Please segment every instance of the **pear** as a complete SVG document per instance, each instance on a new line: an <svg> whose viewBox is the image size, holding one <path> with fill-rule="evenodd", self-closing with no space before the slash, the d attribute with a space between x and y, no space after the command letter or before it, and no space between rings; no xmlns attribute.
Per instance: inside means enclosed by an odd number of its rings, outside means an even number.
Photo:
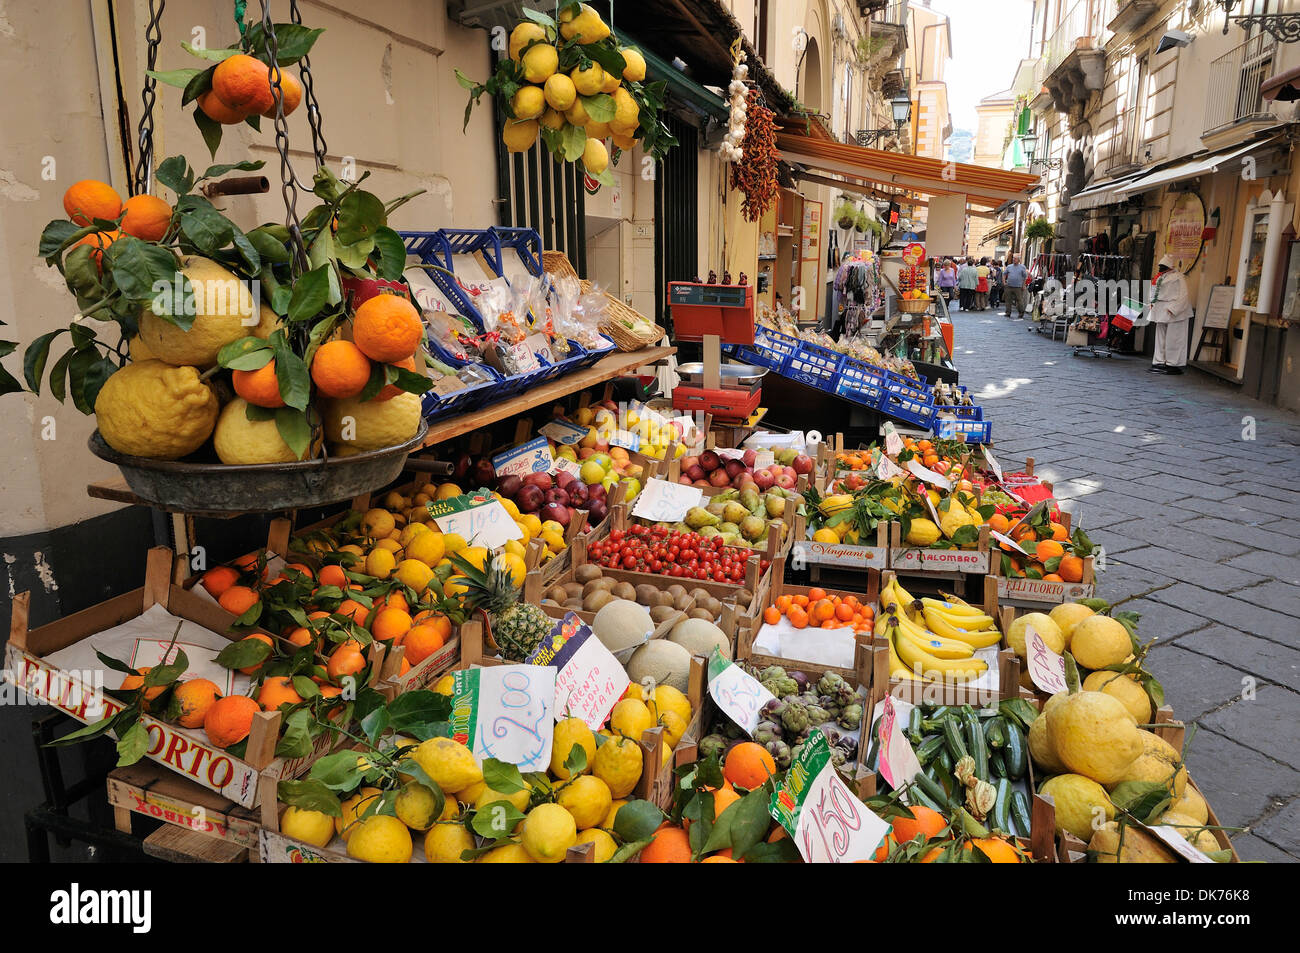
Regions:
<svg viewBox="0 0 1300 953"><path fill-rule="evenodd" d="M720 516L708 510L697 506L690 509L687 513L684 521L688 527L694 530L715 527L721 521Z"/></svg>

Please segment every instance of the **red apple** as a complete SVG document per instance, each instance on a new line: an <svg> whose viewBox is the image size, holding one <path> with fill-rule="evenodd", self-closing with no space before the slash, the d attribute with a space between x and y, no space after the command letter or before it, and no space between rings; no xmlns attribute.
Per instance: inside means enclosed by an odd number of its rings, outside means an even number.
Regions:
<svg viewBox="0 0 1300 953"><path fill-rule="evenodd" d="M678 479L680 484L689 486L694 485L694 482L689 475L683 475Z"/></svg>
<svg viewBox="0 0 1300 953"><path fill-rule="evenodd" d="M688 455L681 458L680 465L682 472L685 472L692 467L699 465L699 457L696 455Z"/></svg>
<svg viewBox="0 0 1300 953"><path fill-rule="evenodd" d="M752 449L745 449L744 453L741 459L746 468L754 468L756 461L756 452Z"/></svg>
<svg viewBox="0 0 1300 953"><path fill-rule="evenodd" d="M813 468L813 461L807 454L798 454L793 461L793 468L796 474L806 474L811 472Z"/></svg>
<svg viewBox="0 0 1300 953"><path fill-rule="evenodd" d="M730 478L726 470L721 467L710 472L708 476L708 483L715 487L726 487L730 485Z"/></svg>
<svg viewBox="0 0 1300 953"><path fill-rule="evenodd" d="M561 525L567 527L570 521L570 511L567 506L557 502L548 502L541 509L539 516L543 521L552 520L557 522Z"/></svg>
<svg viewBox="0 0 1300 953"><path fill-rule="evenodd" d="M712 472L718 469L722 465L722 461L719 455L715 451L707 450L700 454L700 466L707 472Z"/></svg>
<svg viewBox="0 0 1300 953"><path fill-rule="evenodd" d="M734 481L745 471L745 465L740 459L732 458L725 462L724 468L729 478Z"/></svg>
<svg viewBox="0 0 1300 953"><path fill-rule="evenodd" d="M554 486L554 482L549 474L545 472L535 472L527 474L523 479L523 484L535 486L544 491L549 490Z"/></svg>
<svg viewBox="0 0 1300 953"><path fill-rule="evenodd" d="M519 490L515 497L515 503L522 513L535 513L541 508L545 501L545 493L540 487L530 484L525 484Z"/></svg>
<svg viewBox="0 0 1300 953"><path fill-rule="evenodd" d="M683 469L683 474L688 477L693 482L707 479L707 472L697 463Z"/></svg>
<svg viewBox="0 0 1300 953"><path fill-rule="evenodd" d="M765 491L770 488L775 484L776 479L770 471L766 469L762 469L755 472L753 476L753 480L760 491Z"/></svg>
<svg viewBox="0 0 1300 953"><path fill-rule="evenodd" d="M508 475L500 478L498 483L497 490L504 498L513 498L523 484L522 479L516 475Z"/></svg>
<svg viewBox="0 0 1300 953"><path fill-rule="evenodd" d="M796 477L789 474L783 474L776 480L776 485L786 489L791 489L795 488L797 482Z"/></svg>

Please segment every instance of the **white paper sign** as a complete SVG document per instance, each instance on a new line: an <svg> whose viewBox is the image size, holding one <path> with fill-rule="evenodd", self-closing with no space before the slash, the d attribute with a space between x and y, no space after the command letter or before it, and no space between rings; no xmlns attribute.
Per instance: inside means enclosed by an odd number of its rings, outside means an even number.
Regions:
<svg viewBox="0 0 1300 953"><path fill-rule="evenodd" d="M924 466L915 459L907 461L907 469L920 479L946 490L951 489L952 483L948 479Z"/></svg>
<svg viewBox="0 0 1300 953"><path fill-rule="evenodd" d="M724 658L715 647L709 661L709 693L721 710L751 737L760 720L761 709L776 697L754 678Z"/></svg>
<svg viewBox="0 0 1300 953"><path fill-rule="evenodd" d="M1028 625L1025 630L1026 648L1026 661L1031 679L1038 688L1050 695L1069 690L1066 683L1064 658L1051 650L1045 643L1041 636L1032 625Z"/></svg>
<svg viewBox="0 0 1300 953"><path fill-rule="evenodd" d="M1023 555L1030 555L1015 541L1012 538L1001 533L990 529L990 535L999 542L1010 546Z"/></svg>
<svg viewBox="0 0 1300 953"><path fill-rule="evenodd" d="M1008 534L1013 536L1015 531L1021 524L1028 523L1035 519L1046 509L1048 501L1044 500L1030 507L1026 514L1009 527Z"/></svg>
<svg viewBox="0 0 1300 953"><path fill-rule="evenodd" d="M775 462L775 453L771 450L758 450L755 454L754 470L763 469L772 466Z"/></svg>
<svg viewBox="0 0 1300 953"><path fill-rule="evenodd" d="M744 449L726 448L720 448L715 451L719 457L725 460L730 459L742 459L744 454Z"/></svg>
<svg viewBox="0 0 1300 953"><path fill-rule="evenodd" d="M1159 825L1146 828L1186 860L1192 863L1214 863L1214 860L1187 841L1179 829L1168 825Z"/></svg>
<svg viewBox="0 0 1300 953"><path fill-rule="evenodd" d="M699 506L703 498L703 492L701 488L658 479L650 479L637 497L632 513L633 517L653 522L680 522L691 508Z"/></svg>
<svg viewBox="0 0 1300 953"><path fill-rule="evenodd" d="M546 770L550 761L554 728L555 693L557 669L548 666L505 665L478 668L455 673L453 689L452 736L466 744L472 733L472 750L478 759L492 758L518 766L524 772Z"/></svg>
<svg viewBox="0 0 1300 953"><path fill-rule="evenodd" d="M542 435L525 443L493 456L491 460L497 477L513 475L522 477L535 472L553 472L554 462L548 440Z"/></svg>
<svg viewBox="0 0 1300 953"><path fill-rule="evenodd" d="M621 664L576 613L571 612L553 628L551 635L528 658L531 665L550 666L558 670L555 682L555 715L557 721L565 717L578 717L594 730L601 728L631 682Z"/></svg>
<svg viewBox="0 0 1300 953"><path fill-rule="evenodd" d="M576 445L587 436L589 428L561 420L554 420L539 428L539 433L551 438L559 445Z"/></svg>
<svg viewBox="0 0 1300 953"><path fill-rule="evenodd" d="M566 457L555 457L552 473L567 472L576 478L580 478L581 470L581 464Z"/></svg>
<svg viewBox="0 0 1300 953"><path fill-rule="evenodd" d="M541 366L535 353L525 341L509 346L508 351L513 361L513 366L517 368L516 375L527 373L538 370Z"/></svg>
<svg viewBox="0 0 1300 953"><path fill-rule="evenodd" d="M815 729L782 785L772 796L769 812L790 834L805 861L809 863L848 863L871 858L890 829L889 825L866 807L840 778L830 759L828 745L824 733Z"/></svg>
<svg viewBox="0 0 1300 953"><path fill-rule="evenodd" d="M883 427L885 438L885 450L888 455L895 457L904 449L904 442L892 423L886 422Z"/></svg>
<svg viewBox="0 0 1300 953"><path fill-rule="evenodd" d="M461 536L472 546L482 546L492 550L499 548L508 541L522 538L523 532L498 500L492 501L469 509L436 517L434 521L442 533L455 533Z"/></svg>
<svg viewBox="0 0 1300 953"><path fill-rule="evenodd" d="M888 456L882 455L877 464L876 472L878 477L883 480L889 480L895 477L900 477L904 475L904 471L892 460Z"/></svg>
<svg viewBox="0 0 1300 953"><path fill-rule="evenodd" d="M640 450L640 437L636 434L626 430L618 430L609 441L610 446L617 446L635 452Z"/></svg>
<svg viewBox="0 0 1300 953"><path fill-rule="evenodd" d="M878 766L879 772L889 785L896 790L907 784L922 768L902 729L903 715L899 712L892 696L886 695L883 701L883 715L878 731L881 743Z"/></svg>
<svg viewBox="0 0 1300 953"><path fill-rule="evenodd" d="M989 468L993 473L999 482L1002 480L1002 470L999 464L995 459L987 444L982 444L981 448Z"/></svg>

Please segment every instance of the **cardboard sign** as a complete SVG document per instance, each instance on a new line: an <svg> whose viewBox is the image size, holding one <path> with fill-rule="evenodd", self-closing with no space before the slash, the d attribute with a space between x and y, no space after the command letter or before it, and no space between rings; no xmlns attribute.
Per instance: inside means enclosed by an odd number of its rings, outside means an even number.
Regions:
<svg viewBox="0 0 1300 953"><path fill-rule="evenodd" d="M522 477L535 472L552 472L554 468L554 461L547 438L542 435L491 458L495 472L498 477L513 475Z"/></svg>
<svg viewBox="0 0 1300 953"><path fill-rule="evenodd" d="M1096 589L1095 584L1071 583L1057 582L1027 578L1009 578L1005 576L997 576L999 600L1008 600L1014 603L1049 603L1055 605L1064 602L1093 597Z"/></svg>
<svg viewBox="0 0 1300 953"><path fill-rule="evenodd" d="M633 452L639 451L641 443L640 437L636 434L626 430L617 430L613 437L609 440L609 446L618 446Z"/></svg>
<svg viewBox="0 0 1300 953"><path fill-rule="evenodd" d="M1186 840L1178 828L1167 825L1149 826L1146 829L1165 843L1184 859L1192 863L1212 863L1216 862Z"/></svg>
<svg viewBox="0 0 1300 953"><path fill-rule="evenodd" d="M891 550L890 566L899 569L972 573L988 573L990 565L990 553L970 550L902 548Z"/></svg>
<svg viewBox="0 0 1300 953"><path fill-rule="evenodd" d="M1027 625L1025 630L1026 648L1026 660L1031 679L1038 688L1050 695L1069 690L1066 683L1064 658L1051 650L1045 643L1041 636L1032 625Z"/></svg>
<svg viewBox="0 0 1300 953"><path fill-rule="evenodd" d="M745 451L743 449L729 448L720 448L715 451L721 459L725 460L732 459L742 459Z"/></svg>
<svg viewBox="0 0 1300 953"><path fill-rule="evenodd" d="M502 547L509 540L522 538L523 532L501 504L484 489L474 493L425 504L440 532L460 534L470 545L482 546L492 550Z"/></svg>
<svg viewBox="0 0 1300 953"><path fill-rule="evenodd" d="M896 790L904 786L921 771L921 766L909 742L902 732L902 722L907 715L899 710L900 706L891 695L886 695L883 701L883 715L878 731L881 745L879 754L878 771L890 786Z"/></svg>
<svg viewBox="0 0 1300 953"><path fill-rule="evenodd" d="M760 720L761 709L776 697L754 678L726 659L715 647L709 659L708 674L708 690L718 707L751 737Z"/></svg>
<svg viewBox="0 0 1300 953"><path fill-rule="evenodd" d="M588 435L588 428L562 420L554 420L539 428L539 433L552 439L558 444L571 446L577 444Z"/></svg>
<svg viewBox="0 0 1300 953"><path fill-rule="evenodd" d="M548 338L544 334L536 333L528 336L523 343L528 347L530 351L539 356L547 362L552 364L556 363L551 344Z"/></svg>
<svg viewBox="0 0 1300 953"><path fill-rule="evenodd" d="M885 439L885 449L887 454L892 457L896 457L904 448L904 442L901 436L897 432L892 422L886 422L883 427Z"/></svg>
<svg viewBox="0 0 1300 953"><path fill-rule="evenodd" d="M516 376L538 370L541 366L535 353L526 341L509 346L507 350L516 370Z"/></svg>
<svg viewBox="0 0 1300 953"><path fill-rule="evenodd" d="M653 522L677 522L682 520L691 508L699 506L703 498L703 492L701 488L658 479L650 479L638 496L631 516Z"/></svg>
<svg viewBox="0 0 1300 953"><path fill-rule="evenodd" d="M905 471L901 468L891 459L888 456L882 455L877 463L876 470L877 477L883 480L890 480L896 477L901 477L905 475Z"/></svg>
<svg viewBox="0 0 1300 953"><path fill-rule="evenodd" d="M576 478L580 479L581 469L581 464L566 457L555 457L551 473L567 472Z"/></svg>
<svg viewBox="0 0 1300 953"><path fill-rule="evenodd" d="M620 663L576 613L570 612L554 626L550 634L527 659L530 665L554 667L557 671L555 682L555 715L557 721L565 717L578 717L594 730L601 728L631 682Z"/></svg>
<svg viewBox="0 0 1300 953"><path fill-rule="evenodd" d="M796 548L802 547L805 561L810 564L882 569L888 566L889 548L881 546L868 546L845 543L826 543L809 540L796 544Z"/></svg>
<svg viewBox="0 0 1300 953"><path fill-rule="evenodd" d="M829 743L821 730L814 730L787 774L782 787L773 793L769 806L770 815L783 826L794 841L804 860L809 863L843 863L869 859L890 830L890 825L868 810L839 777L830 759Z"/></svg>
<svg viewBox="0 0 1300 953"><path fill-rule="evenodd" d="M505 665L463 670L453 673L451 727L454 740L471 748L477 759L493 758L519 767L521 771L545 771L549 767L553 736L557 669L549 666L523 665Z"/></svg>
<svg viewBox="0 0 1300 953"><path fill-rule="evenodd" d="M999 482L1003 479L1002 470L999 464L995 459L987 444L983 444L981 449L990 470Z"/></svg>
<svg viewBox="0 0 1300 953"><path fill-rule="evenodd" d="M440 396L445 396L463 389L467 386L454 375L445 375L433 383L431 390Z"/></svg>
<svg viewBox="0 0 1300 953"><path fill-rule="evenodd" d="M945 490L951 490L952 484L948 479L924 466L913 458L906 463L907 470L920 479Z"/></svg>

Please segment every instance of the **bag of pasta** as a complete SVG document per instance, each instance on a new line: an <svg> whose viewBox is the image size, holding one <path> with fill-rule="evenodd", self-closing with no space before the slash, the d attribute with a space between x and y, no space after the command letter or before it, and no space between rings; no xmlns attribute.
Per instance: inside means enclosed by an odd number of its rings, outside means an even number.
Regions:
<svg viewBox="0 0 1300 953"><path fill-rule="evenodd" d="M531 319L531 327L534 333L541 333L546 337L553 357L558 361L569 357L571 350L567 336L558 329L555 323L554 308L548 296L550 285L548 279L533 277L529 279L526 295L528 312Z"/></svg>

